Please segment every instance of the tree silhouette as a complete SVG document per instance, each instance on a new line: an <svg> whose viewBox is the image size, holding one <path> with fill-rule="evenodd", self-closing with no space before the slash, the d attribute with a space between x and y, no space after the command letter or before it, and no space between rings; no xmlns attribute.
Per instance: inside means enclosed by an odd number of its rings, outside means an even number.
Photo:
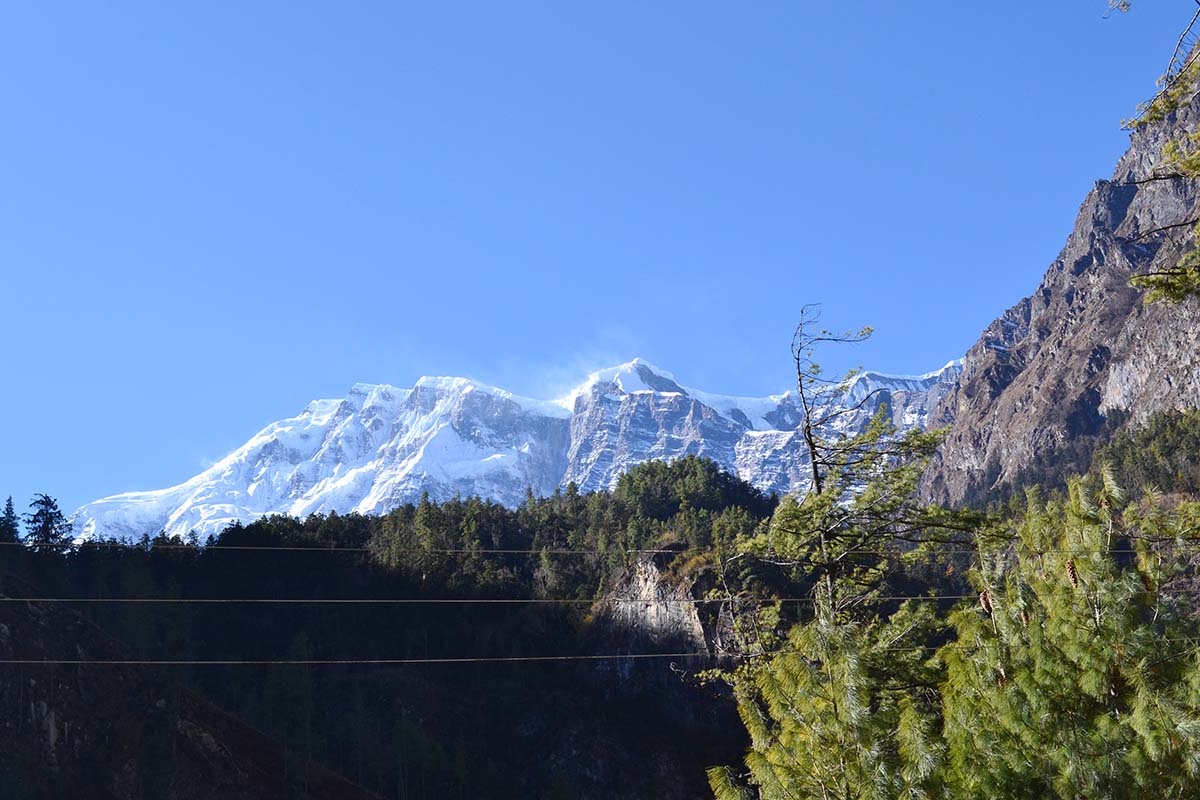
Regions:
<svg viewBox="0 0 1200 800"><path fill-rule="evenodd" d="M37 493L30 504L31 513L24 514L26 530L26 541L34 550L57 550L70 541L71 525L59 508L55 499L43 493Z"/></svg>
<svg viewBox="0 0 1200 800"><path fill-rule="evenodd" d="M0 517L0 543L11 543L19 540L19 520L17 515L14 510L12 499L10 495L6 501L3 513Z"/></svg>

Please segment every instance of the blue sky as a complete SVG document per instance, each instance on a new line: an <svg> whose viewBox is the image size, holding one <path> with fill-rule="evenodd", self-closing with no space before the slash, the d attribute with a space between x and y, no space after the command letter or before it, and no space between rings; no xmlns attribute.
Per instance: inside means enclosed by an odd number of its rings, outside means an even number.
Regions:
<svg viewBox="0 0 1200 800"><path fill-rule="evenodd" d="M270 422L361 381L408 385L422 374L461 374L535 396L551 394L601 366L642 356L694 386L725 393L760 394L789 388L788 341L800 305L820 301L834 326L875 325L876 338L852 352L829 354L827 364L921 373L960 355L1004 308L1032 291L1068 234L1079 204L1095 179L1107 177L1128 139L1118 124L1149 93L1193 4L1137 2L1131 13L1104 20L1105 0L1064 0L1010 7L948 0L920 3L336 3L81 4L19 1L8 4L0 31L0 149L0 412L7 428L0 465L0 496L50 492L68 508L117 491L161 487L189 477Z"/></svg>

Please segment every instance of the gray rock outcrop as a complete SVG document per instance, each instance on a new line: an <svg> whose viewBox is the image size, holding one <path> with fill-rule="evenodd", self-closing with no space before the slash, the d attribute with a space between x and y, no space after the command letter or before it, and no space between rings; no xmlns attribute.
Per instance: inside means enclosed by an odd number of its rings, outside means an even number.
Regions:
<svg viewBox="0 0 1200 800"><path fill-rule="evenodd" d="M1200 101L1194 100L1167 120L1135 132L1110 181L1099 181L1085 199L1065 247L1049 268L1037 290L994 321L965 356L961 378L934 411L933 422L954 424L924 482L923 491L928 498L953 504L1013 480L1033 464L1057 459L1066 468L1085 469L1090 448L1118 417L1137 425L1156 411L1200 407L1200 305L1194 299L1179 306L1144 303L1142 294L1128 285L1131 275L1173 266L1192 243L1190 226L1152 231L1200 216L1200 182L1187 180L1141 181L1155 174L1167 141L1195 128L1200 116Z"/></svg>

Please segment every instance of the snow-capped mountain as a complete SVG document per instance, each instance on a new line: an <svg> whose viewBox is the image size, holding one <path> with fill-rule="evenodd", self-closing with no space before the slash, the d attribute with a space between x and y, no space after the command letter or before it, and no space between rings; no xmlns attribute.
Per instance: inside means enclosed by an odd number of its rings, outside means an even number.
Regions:
<svg viewBox="0 0 1200 800"><path fill-rule="evenodd" d="M418 499L426 491L433 499L478 495L509 505L520 504L529 489L544 496L573 482L583 491L612 488L622 473L640 462L694 454L708 457L766 491L787 492L805 488L806 457L797 428L803 417L793 391L760 399L717 395L683 387L671 374L637 359L593 374L566 397L548 401L525 398L462 378L421 378L411 390L385 385L355 385L344 399L316 400L294 417L271 424L212 467L182 484L165 489L116 495L87 504L74 514L75 530L83 537L128 538L164 531L171 535L215 533L234 521L250 521L265 514L378 513ZM849 407L867 399L863 408L842 420L849 430L861 425L885 401L889 402L896 425L902 429L925 425L929 413L958 378L956 362L923 376L893 376L864 371L833 402Z"/></svg>

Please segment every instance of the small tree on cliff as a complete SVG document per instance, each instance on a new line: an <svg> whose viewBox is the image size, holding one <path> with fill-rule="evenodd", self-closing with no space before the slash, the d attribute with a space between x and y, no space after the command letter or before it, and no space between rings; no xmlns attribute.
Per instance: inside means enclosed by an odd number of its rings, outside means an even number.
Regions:
<svg viewBox="0 0 1200 800"><path fill-rule="evenodd" d="M1165 72L1158 82L1159 92L1150 100L1140 105L1134 118L1124 122L1125 127L1135 130L1167 120L1184 105L1192 102L1200 85L1200 46L1190 43L1194 41L1193 29L1200 21L1200 11L1196 11L1179 37ZM1134 275L1131 284L1146 291L1148 302L1162 301L1177 304L1200 294L1200 217L1193 216L1136 234L1128 241L1132 242L1184 228L1192 228L1192 241L1175 265ZM1165 143L1161 158L1150 174L1139 179L1137 183L1156 181L1193 181L1200 178L1200 131L1186 130ZM1125 0L1110 0L1110 7L1127 12L1131 4Z"/></svg>

